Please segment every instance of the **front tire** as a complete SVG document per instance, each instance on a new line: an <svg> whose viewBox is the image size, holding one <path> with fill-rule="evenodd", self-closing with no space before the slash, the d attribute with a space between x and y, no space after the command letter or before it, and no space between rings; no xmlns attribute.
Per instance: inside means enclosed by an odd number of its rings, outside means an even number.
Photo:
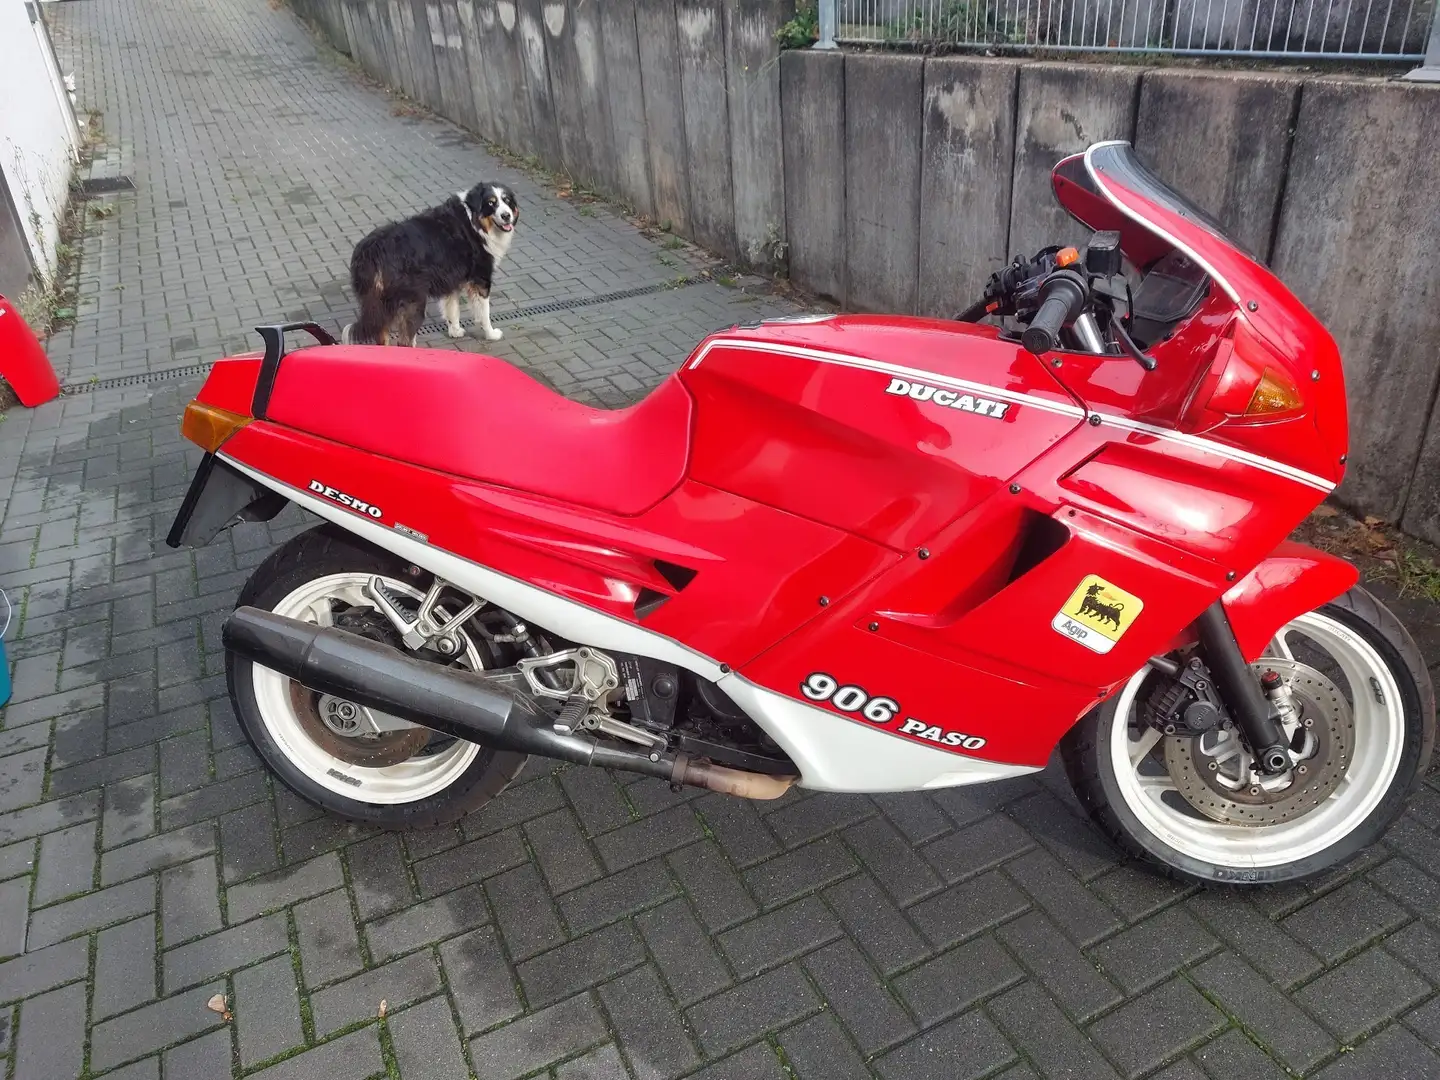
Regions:
<svg viewBox="0 0 1440 1080"><path fill-rule="evenodd" d="M277 673L231 653L227 655L227 680L234 711L247 739L275 776L300 797L340 817L385 829L410 830L452 823L497 796L522 769L526 755L490 749L422 729L386 734L369 741L338 736L322 719L322 697ZM271 554L252 574L237 603L329 626L338 613L375 607L361 589L372 576L379 575L392 593L418 600L430 583L430 576L384 551L368 546L333 525L324 525L297 536ZM479 635L466 640L460 663L477 671L492 664Z"/></svg>
<svg viewBox="0 0 1440 1080"><path fill-rule="evenodd" d="M1282 670L1292 686L1303 687L1305 727L1324 732L1319 743L1301 732L1298 741L1315 749L1302 778L1298 770L1286 775L1304 797L1286 799L1283 777L1272 794L1242 768L1228 789L1226 775L1235 770L1238 740L1210 739L1163 735L1140 718L1148 682L1162 677L1147 668L1075 726L1062 743L1062 756L1073 788L1095 823L1123 849L1173 877L1204 883L1255 885L1301 880L1344 863L1376 841L1402 811L1405 798L1424 775L1435 738L1434 693L1426 667L1409 633L1379 601L1359 587L1284 626L1255 667Z"/></svg>

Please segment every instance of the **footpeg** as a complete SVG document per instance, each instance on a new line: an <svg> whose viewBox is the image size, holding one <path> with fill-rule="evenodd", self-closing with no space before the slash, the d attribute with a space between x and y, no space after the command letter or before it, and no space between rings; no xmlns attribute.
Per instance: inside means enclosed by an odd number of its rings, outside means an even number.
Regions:
<svg viewBox="0 0 1440 1080"><path fill-rule="evenodd" d="M553 725L554 730L558 733L564 735L572 734L583 725L589 712L589 701L583 696L577 695L569 698L562 707Z"/></svg>

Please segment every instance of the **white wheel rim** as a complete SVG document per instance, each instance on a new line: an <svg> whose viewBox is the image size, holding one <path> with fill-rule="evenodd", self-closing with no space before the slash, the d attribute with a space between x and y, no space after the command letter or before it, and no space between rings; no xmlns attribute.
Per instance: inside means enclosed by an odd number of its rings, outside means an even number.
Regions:
<svg viewBox="0 0 1440 1080"><path fill-rule="evenodd" d="M1397 772L1404 744L1405 721L1401 694L1392 672L1374 648L1351 628L1328 616L1311 611L1283 627L1269 653L1290 657L1289 637L1297 632L1324 650L1346 678L1354 725L1354 748L1350 766L1336 789L1316 808L1290 821L1255 827L1231 825L1196 818L1161 801L1166 789L1175 790L1168 778L1139 776L1137 769L1161 736L1157 730L1131 725L1139 691L1151 671L1143 669L1127 683L1117 701L1109 739L1110 761L1122 799L1144 828L1164 844L1189 858L1232 869L1262 869L1299 862L1334 846L1363 823L1383 799Z"/></svg>
<svg viewBox="0 0 1440 1080"><path fill-rule="evenodd" d="M417 802L443 791L463 774L482 748L476 744L459 740L433 754L415 757L394 765L375 768L352 764L325 751L308 736L297 716L291 699L289 678L257 664L251 664L256 703L266 730L288 760L310 780L343 798L378 804L393 805ZM277 614L321 625L330 625L329 601L340 601L373 608L362 589L372 574L344 573L317 578L291 592L271 609ZM388 590L418 600L424 595L402 581L385 578ZM468 647L468 660L473 669L481 666L472 645Z"/></svg>

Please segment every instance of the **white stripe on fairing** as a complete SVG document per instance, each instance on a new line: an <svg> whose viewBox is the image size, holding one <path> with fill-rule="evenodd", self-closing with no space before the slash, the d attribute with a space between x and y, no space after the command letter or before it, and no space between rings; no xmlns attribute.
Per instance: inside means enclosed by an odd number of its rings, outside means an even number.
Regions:
<svg viewBox="0 0 1440 1080"><path fill-rule="evenodd" d="M1102 412L1102 423L1143 434L1213 454L1281 476L1320 490L1328 494L1336 485L1324 478L1279 461L1237 448L1214 442L1197 435L1161 428L1128 418Z"/></svg>
<svg viewBox="0 0 1440 1080"><path fill-rule="evenodd" d="M736 339L716 339L709 341L689 366L693 371L713 348L721 346L738 350L782 354L839 366L875 371L915 380L920 380L1016 404L1020 404L1080 419L1087 415L1083 409L1071 403L1053 401L916 368L912 368L880 361L805 347Z"/></svg>
<svg viewBox="0 0 1440 1080"><path fill-rule="evenodd" d="M718 684L788 754L801 771L800 785L819 790L850 792L910 791L983 782L1033 772L1034 768L984 760L925 745L824 710L757 685L732 672L722 672L719 663L664 636L574 602L395 531L252 468L222 453L219 458L265 487L278 491L305 509L477 595L578 643L672 662Z"/></svg>
<svg viewBox="0 0 1440 1080"><path fill-rule="evenodd" d="M805 347L736 339L711 339L688 366L692 371L716 347L792 356L832 365L876 372L941 385L974 394L1083 420L1091 415L1100 416L1102 426L1109 426L1142 434L1211 454L1277 475L1328 493L1334 489L1335 483L1282 462L1194 435L1158 427L1112 413L1100 412L1089 414L1079 406L961 379L922 369L912 368L881 361Z"/></svg>

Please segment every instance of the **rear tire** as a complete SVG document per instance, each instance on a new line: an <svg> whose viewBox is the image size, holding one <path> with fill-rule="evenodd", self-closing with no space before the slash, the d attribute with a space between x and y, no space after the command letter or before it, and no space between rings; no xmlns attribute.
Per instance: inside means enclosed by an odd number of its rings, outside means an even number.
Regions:
<svg viewBox="0 0 1440 1080"><path fill-rule="evenodd" d="M392 830L420 829L452 823L496 797L519 774L527 755L494 750L435 734L423 750L397 764L371 768L337 756L310 735L316 722L304 707L307 691L272 671L227 653L227 680L236 717L249 742L279 781L306 801L349 820ZM368 605L357 584L379 574L395 591L424 593L431 576L388 553L366 545L335 526L323 525L295 537L271 554L255 571L240 594L238 606L251 606L310 621L322 621L333 596L335 605ZM490 666L481 641L472 638L468 654L472 668ZM330 745L348 754L349 744L332 737Z"/></svg>
<svg viewBox="0 0 1440 1080"><path fill-rule="evenodd" d="M1359 587L1286 625L1261 658L1326 691L1318 696L1329 704L1310 704L1311 730L1318 724L1336 732L1328 749L1310 760L1310 780L1330 768L1334 787L1281 813L1250 798L1260 789L1239 784L1232 804L1217 776L1224 774L1220 756L1203 757L1200 739L1162 735L1139 718L1144 683L1159 676L1143 670L1069 732L1060 747L1071 785L1096 824L1125 851L1177 879L1245 886L1302 880L1344 863L1375 842L1401 813L1406 798L1423 777L1435 739L1435 701L1430 676L1412 638L1390 611ZM1281 819L1258 824L1232 822L1256 812ZM1226 822L1195 809L1197 800L1231 817ZM1177 739L1192 748L1171 757ZM1177 777L1178 762L1198 763Z"/></svg>

